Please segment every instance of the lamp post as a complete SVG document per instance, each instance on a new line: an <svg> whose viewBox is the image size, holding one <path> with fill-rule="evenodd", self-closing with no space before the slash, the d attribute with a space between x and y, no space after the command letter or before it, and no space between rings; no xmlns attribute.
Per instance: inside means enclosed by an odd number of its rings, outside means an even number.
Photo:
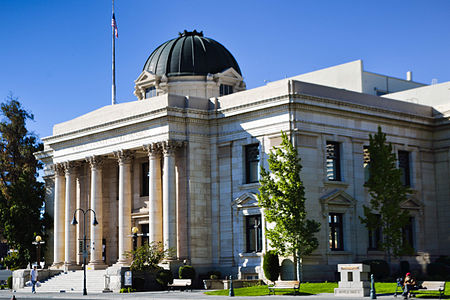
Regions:
<svg viewBox="0 0 450 300"><path fill-rule="evenodd" d="M43 244L46 242L42 241L42 237L40 235L36 235L34 243L33 241L32 244L36 245L36 249L37 263L37 267L39 270L40 266L40 252L41 244Z"/></svg>
<svg viewBox="0 0 450 300"><path fill-rule="evenodd" d="M133 246L133 250L136 250L137 246L137 239L139 230L138 227L132 227L132 232Z"/></svg>
<svg viewBox="0 0 450 300"><path fill-rule="evenodd" d="M86 246L86 214L90 211L94 214L94 218L92 223L94 227L98 224L95 211L91 209L84 210L80 208L79 208L75 210L73 215L73 219L71 223L73 225L77 225L78 223L76 219L76 215L75 215L77 211L81 211L83 214L83 269L84 273L83 290L83 295L87 295L86 282L86 259L87 255Z"/></svg>

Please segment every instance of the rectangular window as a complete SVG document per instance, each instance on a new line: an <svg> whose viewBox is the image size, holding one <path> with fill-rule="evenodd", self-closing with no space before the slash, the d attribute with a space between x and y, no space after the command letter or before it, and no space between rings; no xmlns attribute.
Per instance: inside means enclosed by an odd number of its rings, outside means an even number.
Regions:
<svg viewBox="0 0 450 300"><path fill-rule="evenodd" d="M259 152L259 144L251 144L253 145L249 145L245 146L245 183L255 183L259 181L259 159L260 161Z"/></svg>
<svg viewBox="0 0 450 300"><path fill-rule="evenodd" d="M233 86L229 85L221 84L220 87L220 96L229 95L227 94L232 94L233 92Z"/></svg>
<svg viewBox="0 0 450 300"><path fill-rule="evenodd" d="M142 163L141 166L141 196L149 196L149 164L148 162L146 163Z"/></svg>
<svg viewBox="0 0 450 300"><path fill-rule="evenodd" d="M414 249L414 225L415 221L414 217L410 217L409 222L407 225L402 228L402 231L403 245L409 248L409 247L413 249Z"/></svg>
<svg viewBox="0 0 450 300"><path fill-rule="evenodd" d="M142 235L141 240L141 245L143 245L148 244L149 240L149 235L148 237L149 231L149 224L142 224L141 227L141 231Z"/></svg>
<svg viewBox="0 0 450 300"><path fill-rule="evenodd" d="M368 146L364 146L363 149L363 159L364 177L364 182L366 182L369 180L370 176L370 172L369 168L370 162L370 155Z"/></svg>
<svg viewBox="0 0 450 300"><path fill-rule="evenodd" d="M343 214L337 213L329 213L329 219L328 217L329 225L329 229L330 233L329 240L329 246L331 250L342 250L344 249L343 240Z"/></svg>
<svg viewBox="0 0 450 300"><path fill-rule="evenodd" d="M381 250L382 234L381 228L379 226L378 228L371 230L369 230L369 241L368 250ZM377 214L376 213L376 217L379 221L381 218L381 216Z"/></svg>
<svg viewBox="0 0 450 300"><path fill-rule="evenodd" d="M341 181L341 175L340 152L340 143L327 141L326 150L326 163L327 179L331 181Z"/></svg>
<svg viewBox="0 0 450 300"><path fill-rule="evenodd" d="M245 217L246 235L246 253L257 252L262 252L262 232L261 215L252 215Z"/></svg>
<svg viewBox="0 0 450 300"><path fill-rule="evenodd" d="M410 186L410 153L407 151L403 151L399 150L398 153L399 169L400 169L402 173L401 178L402 184L405 186Z"/></svg>
<svg viewBox="0 0 450 300"><path fill-rule="evenodd" d="M146 99L149 98L157 96L156 89L153 85L152 87L147 88L145 91L145 97Z"/></svg>

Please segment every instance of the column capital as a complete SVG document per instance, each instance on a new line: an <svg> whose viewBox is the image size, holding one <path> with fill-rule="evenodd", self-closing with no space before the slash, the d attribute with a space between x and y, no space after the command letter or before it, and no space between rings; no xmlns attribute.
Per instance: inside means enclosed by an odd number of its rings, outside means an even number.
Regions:
<svg viewBox="0 0 450 300"><path fill-rule="evenodd" d="M51 168L54 172L56 176L64 176L64 167L62 163L56 163L51 166Z"/></svg>
<svg viewBox="0 0 450 300"><path fill-rule="evenodd" d="M119 150L113 152L115 157L118 159L119 163L120 164L124 164L131 163L131 162L134 157L134 152L129 150Z"/></svg>
<svg viewBox="0 0 450 300"><path fill-rule="evenodd" d="M76 168L80 166L80 162L76 161L65 161L67 162L63 162L62 165L64 169L65 173L65 175L69 175L73 173L76 169Z"/></svg>
<svg viewBox="0 0 450 300"><path fill-rule="evenodd" d="M184 141L170 140L166 140L168 141L163 141L161 144L161 146L164 156L173 155L175 151L179 148L183 147L185 143Z"/></svg>
<svg viewBox="0 0 450 300"><path fill-rule="evenodd" d="M99 169L103 166L104 162L104 158L100 156L92 155L94 156L86 157L85 160L90 165L91 169Z"/></svg>
<svg viewBox="0 0 450 300"><path fill-rule="evenodd" d="M161 144L159 143L152 143L143 146L143 150L146 151L149 157L155 157L159 156L162 150Z"/></svg>

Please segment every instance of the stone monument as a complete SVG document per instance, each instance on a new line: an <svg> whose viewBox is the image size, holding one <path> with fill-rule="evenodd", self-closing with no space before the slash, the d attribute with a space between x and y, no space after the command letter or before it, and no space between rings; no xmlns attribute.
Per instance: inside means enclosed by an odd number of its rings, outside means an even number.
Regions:
<svg viewBox="0 0 450 300"><path fill-rule="evenodd" d="M338 264L338 272L340 272L340 280L338 284L339 287L334 289L334 295L341 297L368 297L370 293L370 283L369 278L370 266L362 264Z"/></svg>

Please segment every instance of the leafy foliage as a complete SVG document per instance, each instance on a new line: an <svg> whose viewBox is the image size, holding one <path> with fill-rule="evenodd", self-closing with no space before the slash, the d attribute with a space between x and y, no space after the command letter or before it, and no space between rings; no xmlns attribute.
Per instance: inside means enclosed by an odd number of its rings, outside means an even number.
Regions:
<svg viewBox="0 0 450 300"><path fill-rule="evenodd" d="M128 253L127 254L128 257L133 257L133 260L129 270L134 271L153 271L161 268L157 265L172 254L172 250L168 249L164 249L163 243L159 242L153 242L148 244L147 243Z"/></svg>
<svg viewBox="0 0 450 300"><path fill-rule="evenodd" d="M162 269L158 271L156 275L156 280L161 286L165 287L169 284L167 283L173 283L173 275L171 271L170 270Z"/></svg>
<svg viewBox="0 0 450 300"><path fill-rule="evenodd" d="M400 208L401 203L407 200L410 189L402 184L401 179L401 171L397 167L397 163L396 156L393 152L391 143L386 144L386 134L382 132L381 127L378 127L378 132L374 135L369 135L370 141L369 147L370 159L369 170L370 176L365 185L368 189L371 197L370 202L370 207L364 206L364 217L360 217L361 221L370 231L381 227L383 234L383 240L380 246L385 250L389 264L391 255L397 257L402 253L404 246L401 229L409 222L409 212ZM379 214L379 218L374 214Z"/></svg>
<svg viewBox="0 0 450 300"><path fill-rule="evenodd" d="M37 233L45 238L45 225L49 226L47 214L42 217L40 211L43 206L45 198L44 184L37 181L38 174L37 170L42 169L42 165L32 154L43 149L42 144L37 141L37 137L26 129L26 120L33 120L33 115L23 109L15 97L9 96L8 100L1 104L1 113L3 118L0 123L0 235L6 239L10 247L18 250L20 266L27 263L36 250L32 243Z"/></svg>
<svg viewBox="0 0 450 300"><path fill-rule="evenodd" d="M269 280L273 282L277 280L279 276L280 270L281 268L279 264L279 260L277 252L273 250L269 250L265 255L264 257L263 264L263 269L265 277Z"/></svg>
<svg viewBox="0 0 450 300"><path fill-rule="evenodd" d="M179 271L179 278L182 279L195 279L195 277L196 273L194 268L192 266L188 265L183 265L185 266L180 266Z"/></svg>
<svg viewBox="0 0 450 300"><path fill-rule="evenodd" d="M282 132L282 142L280 147L274 147L269 154L268 161L270 172L261 167L260 178L260 193L258 197L259 205L264 208L264 213L267 221L274 223L275 227L266 229L266 234L270 242L271 246L275 248L279 254L286 256L291 254L300 259L304 256L309 254L318 247L318 241L315 235L320 229L320 223L313 220L306 219L305 201L306 201L303 183L300 177L300 173L302 168L297 150L289 140L286 134Z"/></svg>

